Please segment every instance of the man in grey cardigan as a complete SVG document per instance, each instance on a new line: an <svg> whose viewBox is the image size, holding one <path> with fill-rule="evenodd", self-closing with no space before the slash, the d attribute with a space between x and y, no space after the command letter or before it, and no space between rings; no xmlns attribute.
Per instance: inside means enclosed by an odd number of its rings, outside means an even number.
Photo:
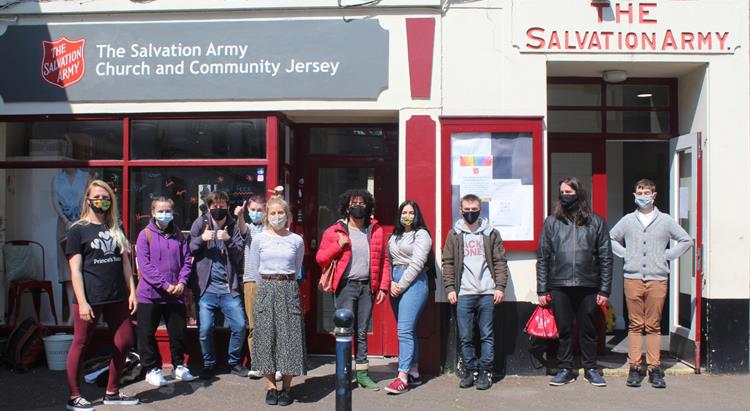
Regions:
<svg viewBox="0 0 750 411"><path fill-rule="evenodd" d="M692 238L668 214L662 213L653 205L657 194L654 182L645 178L636 182L634 196L638 209L622 218L610 231L613 253L624 259L624 289L629 316L628 341L629 348L628 359L630 366L629 376L626 382L627 386L636 387L641 386L642 339L644 328L646 333L646 345L649 380L653 387L666 388L663 371L660 366L660 344L661 334L660 325L663 306L667 293L670 270L669 261L677 258L688 250L692 244ZM676 241L675 246L667 249L670 240Z"/></svg>

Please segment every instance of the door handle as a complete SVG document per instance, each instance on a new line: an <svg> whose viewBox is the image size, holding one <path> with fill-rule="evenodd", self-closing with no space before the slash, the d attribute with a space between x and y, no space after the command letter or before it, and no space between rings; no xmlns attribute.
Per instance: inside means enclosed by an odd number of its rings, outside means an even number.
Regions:
<svg viewBox="0 0 750 411"><path fill-rule="evenodd" d="M309 243L309 248L311 251L315 251L317 248L317 243L316 239L312 239Z"/></svg>

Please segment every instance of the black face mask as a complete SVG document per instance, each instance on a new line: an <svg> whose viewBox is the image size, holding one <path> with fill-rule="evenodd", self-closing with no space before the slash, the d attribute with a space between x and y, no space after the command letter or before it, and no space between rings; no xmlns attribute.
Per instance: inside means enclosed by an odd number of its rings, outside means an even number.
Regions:
<svg viewBox="0 0 750 411"><path fill-rule="evenodd" d="M468 211L462 213L462 216L466 222L470 225L475 223L478 219L480 215L480 211Z"/></svg>
<svg viewBox="0 0 750 411"><path fill-rule="evenodd" d="M366 207L362 206L349 206L348 211L349 215L353 218L360 219L365 217L366 215Z"/></svg>
<svg viewBox="0 0 750 411"><path fill-rule="evenodd" d="M214 221L220 221L226 218L228 213L227 209L220 208L210 209L211 218L212 217Z"/></svg>
<svg viewBox="0 0 750 411"><path fill-rule="evenodd" d="M577 195L575 194L561 194L560 196L560 200L561 204L565 210L570 210L574 208L577 204Z"/></svg>

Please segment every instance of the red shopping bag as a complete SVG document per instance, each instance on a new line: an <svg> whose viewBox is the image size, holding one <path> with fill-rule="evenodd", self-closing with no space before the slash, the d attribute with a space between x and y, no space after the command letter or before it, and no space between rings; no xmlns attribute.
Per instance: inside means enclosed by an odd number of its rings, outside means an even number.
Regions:
<svg viewBox="0 0 750 411"><path fill-rule="evenodd" d="M542 339L554 339L558 338L558 332L554 316L552 310L549 306L537 306L537 307L532 314L525 327L524 331L531 336Z"/></svg>

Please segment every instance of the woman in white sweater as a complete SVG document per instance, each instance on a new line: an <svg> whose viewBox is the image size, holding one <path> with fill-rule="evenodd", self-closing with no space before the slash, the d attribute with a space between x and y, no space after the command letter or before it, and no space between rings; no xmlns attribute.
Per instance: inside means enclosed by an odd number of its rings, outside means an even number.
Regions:
<svg viewBox="0 0 750 411"><path fill-rule="evenodd" d="M417 202L407 199L399 207L394 231L388 242L389 257L392 265L392 279L390 289L391 303L397 322L397 331L399 343L399 357L398 376L384 390L390 394L400 394L421 383L418 367L418 342L416 332L418 320L426 303L429 294L428 277L428 262L432 245L432 241Z"/></svg>

